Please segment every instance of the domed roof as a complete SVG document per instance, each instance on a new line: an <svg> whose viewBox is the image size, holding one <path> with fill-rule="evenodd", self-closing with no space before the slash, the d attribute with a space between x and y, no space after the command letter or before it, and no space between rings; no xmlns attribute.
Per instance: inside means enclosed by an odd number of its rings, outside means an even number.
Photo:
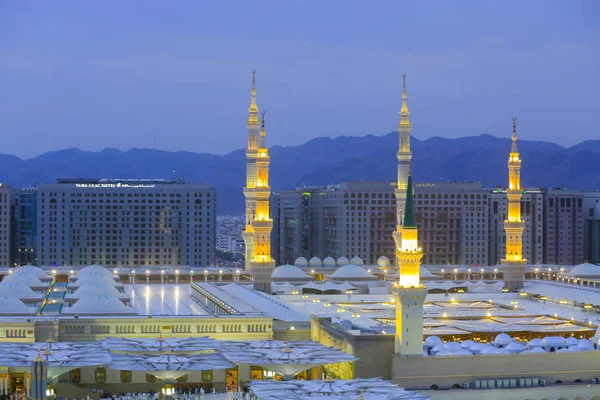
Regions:
<svg viewBox="0 0 600 400"><path fill-rule="evenodd" d="M560 346L565 345L566 341L564 337L560 336L550 336L542 339L541 342L543 346Z"/></svg>
<svg viewBox="0 0 600 400"><path fill-rule="evenodd" d="M6 282L0 285L0 295L4 295L13 296L19 299L30 298L41 298L43 294L34 292L29 286L23 284Z"/></svg>
<svg viewBox="0 0 600 400"><path fill-rule="evenodd" d="M35 276L40 279L50 278L49 277L41 268L35 266L27 265L28 266L23 266L17 267L14 271L14 273L21 273L30 274Z"/></svg>
<svg viewBox="0 0 600 400"><path fill-rule="evenodd" d="M272 271L271 276L272 279L284 280L287 279L308 279L310 278L303 270L296 266L292 265L284 265L277 267Z"/></svg>
<svg viewBox="0 0 600 400"><path fill-rule="evenodd" d="M21 300L14 296L1 294L0 297L0 314L32 314L35 310L26 306Z"/></svg>
<svg viewBox="0 0 600 400"><path fill-rule="evenodd" d="M494 340L494 344L499 345L505 346L509 344L512 340L512 339L509 335L504 333L499 333Z"/></svg>
<svg viewBox="0 0 600 400"><path fill-rule="evenodd" d="M96 265L90 265L92 266L87 266L82 269L77 273L77 277L82 277L88 275L97 275L99 274L111 277L112 275L112 271L104 267Z"/></svg>
<svg viewBox="0 0 600 400"><path fill-rule="evenodd" d="M93 293L97 293L99 292L108 295L116 297L120 296L121 294L115 287L109 284L103 282L91 283L85 284L79 287L70 297L79 298L86 297Z"/></svg>
<svg viewBox="0 0 600 400"><path fill-rule="evenodd" d="M600 277L600 266L595 264L587 263L578 265L569 271L568 275L574 277L584 276L585 277Z"/></svg>
<svg viewBox="0 0 600 400"><path fill-rule="evenodd" d="M334 267L336 266L336 262L334 258L330 257L325 257L327 258L323 259L323 266L326 267Z"/></svg>
<svg viewBox="0 0 600 400"><path fill-rule="evenodd" d="M295 262L294 265L298 267L306 267L308 266L308 262L306 258L304 257L298 257Z"/></svg>
<svg viewBox="0 0 600 400"><path fill-rule="evenodd" d="M434 346L443 344L443 341L437 336L429 336L425 339L424 344L432 347Z"/></svg>
<svg viewBox="0 0 600 400"><path fill-rule="evenodd" d="M373 278L377 278L370 274L361 266L353 264L349 264L339 268L332 274L332 278L338 280L344 279L349 280L356 279Z"/></svg>
<svg viewBox="0 0 600 400"><path fill-rule="evenodd" d="M354 257L350 260L350 264L361 266L364 264L362 259L359 257Z"/></svg>
<svg viewBox="0 0 600 400"><path fill-rule="evenodd" d="M350 263L347 257L341 256L343 257L339 257L336 262L337 264L337 266L342 266L346 265Z"/></svg>
<svg viewBox="0 0 600 400"><path fill-rule="evenodd" d="M16 283L31 287L43 287L48 286L35 276L28 273L22 272L15 272L4 277L1 283Z"/></svg>
<svg viewBox="0 0 600 400"><path fill-rule="evenodd" d="M315 256L316 257L312 257L309 261L309 266L314 267L320 267L322 266L322 262L321 259Z"/></svg>
<svg viewBox="0 0 600 400"><path fill-rule="evenodd" d="M98 273L91 273L78 278L72 285L78 286L82 286L87 284L104 283L114 286L118 285L117 284L114 279L110 275L106 275Z"/></svg>
<svg viewBox="0 0 600 400"><path fill-rule="evenodd" d="M117 298L113 296L104 294L94 294L80 299L72 306L63 309L62 314L129 314L134 313L133 309L127 307Z"/></svg>
<svg viewBox="0 0 600 400"><path fill-rule="evenodd" d="M380 267L389 267L390 265L390 260L385 256L380 256L377 261L377 265Z"/></svg>
<svg viewBox="0 0 600 400"><path fill-rule="evenodd" d="M420 269L420 278L423 279L430 278L439 279L440 277L431 273L427 267L421 266Z"/></svg>

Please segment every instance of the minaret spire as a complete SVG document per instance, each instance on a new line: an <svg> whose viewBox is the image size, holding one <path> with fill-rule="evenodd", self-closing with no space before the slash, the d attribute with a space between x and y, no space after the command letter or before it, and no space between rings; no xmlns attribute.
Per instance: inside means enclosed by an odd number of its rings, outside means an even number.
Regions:
<svg viewBox="0 0 600 400"><path fill-rule="evenodd" d="M266 143L265 118L264 110L260 122L258 118L259 111L256 100L256 71L252 71L251 103L249 109L249 117L247 122L248 136L248 146L246 150L247 165L246 184L244 191L246 202L246 228L243 234L245 245L245 268L252 272L255 289L270 292L270 278L274 263L271 257L271 245L270 238L273 222L270 216L270 205L269 168L270 160Z"/></svg>
<svg viewBox="0 0 600 400"><path fill-rule="evenodd" d="M409 118L410 114L408 110L407 101L406 74L403 75L402 103L400 113L400 120L398 124L399 140L399 148L397 154L398 165L397 174L397 187L395 191L396 203L396 218L397 226L393 236L397 248L401 247L402 228L404 215L404 208L407 197L407 184L411 169L411 163L412 155L410 145L411 126Z"/></svg>
<svg viewBox="0 0 600 400"><path fill-rule="evenodd" d="M516 117L513 117L512 138L512 143L508 163L508 168L509 186L507 191L508 207L507 218L504 223L506 239L506 253L505 257L501 262L505 283L505 287L512 291L523 287L523 276L525 272L527 260L523 259L522 244L522 239L524 228L524 222L521 218L521 199L522 195L520 175L521 169L521 160L517 145Z"/></svg>

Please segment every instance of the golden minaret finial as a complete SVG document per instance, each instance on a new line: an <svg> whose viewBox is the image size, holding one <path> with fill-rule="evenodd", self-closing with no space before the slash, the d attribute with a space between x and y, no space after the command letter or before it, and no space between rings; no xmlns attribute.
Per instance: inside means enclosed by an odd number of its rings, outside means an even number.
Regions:
<svg viewBox="0 0 600 400"><path fill-rule="evenodd" d="M248 123L257 123L258 121L258 109L256 101L256 72L254 69L252 72L252 76L251 99L251 103L249 109L249 116Z"/></svg>
<svg viewBox="0 0 600 400"><path fill-rule="evenodd" d="M39 348L37 351L37 356L35 360L36 362L40 362L44 360L43 359L41 356L41 352Z"/></svg>
<svg viewBox="0 0 600 400"><path fill-rule="evenodd" d="M406 79L406 74L403 74L403 83L402 98L402 102L401 113L408 113L407 101ZM408 114L406 116L406 123L410 123L408 121ZM401 125L403 121L401 118Z"/></svg>

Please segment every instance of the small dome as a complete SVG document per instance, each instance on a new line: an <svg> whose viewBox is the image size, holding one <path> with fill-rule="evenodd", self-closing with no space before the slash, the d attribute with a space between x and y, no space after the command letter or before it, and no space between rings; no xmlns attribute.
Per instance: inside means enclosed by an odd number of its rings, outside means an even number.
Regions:
<svg viewBox="0 0 600 400"><path fill-rule="evenodd" d="M594 347L594 345L592 341L588 339L580 339L578 342L578 346L581 348L586 349L590 349Z"/></svg>
<svg viewBox="0 0 600 400"><path fill-rule="evenodd" d="M572 277L600 277L600 266L598 265L587 263L578 265L569 271L568 275Z"/></svg>
<svg viewBox="0 0 600 400"><path fill-rule="evenodd" d="M427 267L421 266L420 269L420 278L423 279L428 279L426 278L433 279L439 279L440 277L431 273Z"/></svg>
<svg viewBox="0 0 600 400"><path fill-rule="evenodd" d="M509 335L504 333L499 333L494 340L494 344L496 345L505 346L509 344L512 340L512 339Z"/></svg>
<svg viewBox="0 0 600 400"><path fill-rule="evenodd" d="M462 348L466 348L468 349L473 346L476 342L475 342L471 340L466 340L460 343Z"/></svg>
<svg viewBox="0 0 600 400"><path fill-rule="evenodd" d="M339 257L336 262L338 267L340 267L346 265L350 263L347 257L341 256L343 257Z"/></svg>
<svg viewBox="0 0 600 400"><path fill-rule="evenodd" d="M295 262L295 266L300 267L306 267L308 266L308 262L306 258L304 257L298 257Z"/></svg>
<svg viewBox="0 0 600 400"><path fill-rule="evenodd" d="M72 306L63 309L63 314L129 314L134 313L132 309L127 307L117 298L111 295L99 294L94 294L80 299Z"/></svg>
<svg viewBox="0 0 600 400"><path fill-rule="evenodd" d="M35 266L27 265L28 266L23 266L17 267L14 271L14 273L23 273L33 275L38 278L41 279L45 279L50 277L40 268Z"/></svg>
<svg viewBox="0 0 600 400"><path fill-rule="evenodd" d="M534 347L529 350L527 350L523 353L546 353L546 351L541 347Z"/></svg>
<svg viewBox="0 0 600 400"><path fill-rule="evenodd" d="M443 341L437 336L430 336L425 339L424 344L430 347L443 344Z"/></svg>
<svg viewBox="0 0 600 400"><path fill-rule="evenodd" d="M380 267L390 267L390 260L385 256L380 256L377 261L377 265Z"/></svg>
<svg viewBox="0 0 600 400"><path fill-rule="evenodd" d="M111 277L112 275L112 271L104 267L96 265L90 265L92 266L87 266L82 269L77 273L77 277L81 277L89 275L103 275Z"/></svg>
<svg viewBox="0 0 600 400"><path fill-rule="evenodd" d="M552 347L565 345L566 342L564 337L560 336L550 336L542 339L541 342L543 346Z"/></svg>
<svg viewBox="0 0 600 400"><path fill-rule="evenodd" d="M41 298L43 294L34 292L29 286L23 284L17 283L11 283L7 282L0 285L0 295L4 295L13 296L19 299L34 298Z"/></svg>
<svg viewBox="0 0 600 400"><path fill-rule="evenodd" d="M4 277L1 283L11 283L20 284L31 287L43 287L48 286L35 276L28 273L22 272L16 272L11 274Z"/></svg>
<svg viewBox="0 0 600 400"><path fill-rule="evenodd" d="M578 345L579 340L576 338L571 336L566 339L566 344L570 346L574 345Z"/></svg>
<svg viewBox="0 0 600 400"><path fill-rule="evenodd" d="M114 286L117 284L111 275L107 275L95 273L90 273L90 274L79 277L77 279L72 285L77 286L82 286L88 284L103 283L108 284Z"/></svg>
<svg viewBox="0 0 600 400"><path fill-rule="evenodd" d="M116 297L121 296L121 293L113 286L109 284L102 282L97 283L93 283L85 284L79 287L70 297L79 298L86 297L91 294L100 292L100 293Z"/></svg>
<svg viewBox="0 0 600 400"><path fill-rule="evenodd" d="M296 266L292 265L284 265L277 267L272 271L271 276L272 279L282 280L289 279L308 279L310 278L303 270Z"/></svg>
<svg viewBox="0 0 600 400"><path fill-rule="evenodd" d="M364 265L363 260L359 257L354 257L350 260L350 264L361 266Z"/></svg>
<svg viewBox="0 0 600 400"><path fill-rule="evenodd" d="M377 278L370 274L361 266L353 264L349 264L339 268L332 274L332 278L336 280L343 280L341 279L349 280L356 279L373 278Z"/></svg>
<svg viewBox="0 0 600 400"><path fill-rule="evenodd" d="M15 296L1 294L0 297L0 314L30 314L36 311L35 309L27 307L24 303Z"/></svg>
<svg viewBox="0 0 600 400"><path fill-rule="evenodd" d="M535 338L531 340L527 344L529 348L540 347L542 346L542 340L539 338Z"/></svg>
<svg viewBox="0 0 600 400"><path fill-rule="evenodd" d="M525 350L525 346L515 341L514 341L505 346L505 349L512 353L517 353L521 352Z"/></svg>
<svg viewBox="0 0 600 400"><path fill-rule="evenodd" d="M322 265L322 263L321 259L315 256L316 257L312 257L309 261L309 266L312 267L321 267Z"/></svg>
<svg viewBox="0 0 600 400"><path fill-rule="evenodd" d="M330 257L325 257L327 258L323 259L323 266L326 267L334 267L336 266L336 262L334 258Z"/></svg>

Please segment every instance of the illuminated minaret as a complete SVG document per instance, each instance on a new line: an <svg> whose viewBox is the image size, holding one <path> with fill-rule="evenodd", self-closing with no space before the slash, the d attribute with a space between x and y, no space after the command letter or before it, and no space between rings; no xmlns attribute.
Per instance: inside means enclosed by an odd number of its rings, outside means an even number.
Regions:
<svg viewBox="0 0 600 400"><path fill-rule="evenodd" d="M418 233L413 203L412 182L410 174L407 179L406 198L402 230L401 245L396 251L399 269L399 282L392 287L396 306L396 319L395 354L401 356L423 356L423 307L427 293L426 288L420 284L420 269L423 252L418 243Z"/></svg>
<svg viewBox="0 0 600 400"><path fill-rule="evenodd" d="M411 125L409 119L410 114L407 105L406 74L403 74L403 80L402 103L400 114L400 121L398 125L399 139L399 149L397 153L398 166L397 177L397 187L395 191L397 215L396 217L397 227L393 235L395 243L397 249L401 247L402 228L404 213L404 209L407 197L407 184L411 169L411 160L412 156L410 148L410 141Z"/></svg>
<svg viewBox="0 0 600 400"><path fill-rule="evenodd" d="M247 124L248 132L248 146L246 150L247 166L246 186L244 190L246 201L246 227L243 236L245 244L245 269L251 271L253 276L255 289L270 292L270 278L274 263L271 257L271 246L270 239L273 221L270 217L270 208L269 199L270 195L269 178L269 157L266 142L266 133L264 125L264 111L262 115L262 124L258 118L258 108L256 102L256 89L255 70L253 72L251 96L252 95Z"/></svg>
<svg viewBox="0 0 600 400"><path fill-rule="evenodd" d="M523 288L524 276L527 260L523 259L522 246L522 240L524 228L524 222L521 218L521 201L522 191L520 181L520 177L521 161L517 147L516 117L513 117L513 122L512 145L508 161L509 185L507 192L508 206L507 220L505 220L504 225L506 240L506 255L501 264L506 288L511 291Z"/></svg>

